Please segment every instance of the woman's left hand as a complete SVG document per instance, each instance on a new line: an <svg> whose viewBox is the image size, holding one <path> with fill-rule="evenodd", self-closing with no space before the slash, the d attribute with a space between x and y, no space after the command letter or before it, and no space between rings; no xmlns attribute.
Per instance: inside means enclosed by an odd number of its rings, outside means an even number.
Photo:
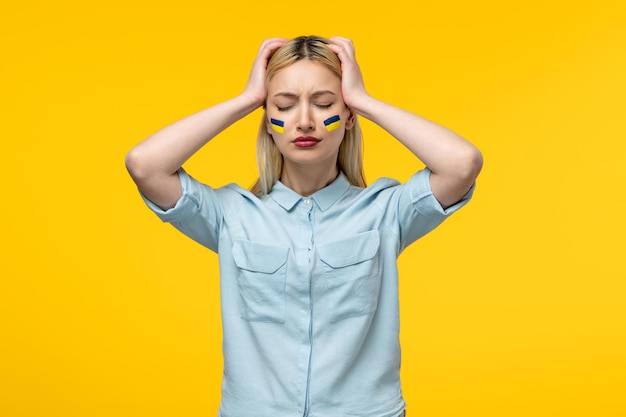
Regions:
<svg viewBox="0 0 626 417"><path fill-rule="evenodd" d="M360 101L368 96L364 84L361 71L356 61L354 45L350 39L339 37L331 37L329 47L332 51L336 53L341 62L342 74L342 93L345 103L351 108L358 113L358 105Z"/></svg>

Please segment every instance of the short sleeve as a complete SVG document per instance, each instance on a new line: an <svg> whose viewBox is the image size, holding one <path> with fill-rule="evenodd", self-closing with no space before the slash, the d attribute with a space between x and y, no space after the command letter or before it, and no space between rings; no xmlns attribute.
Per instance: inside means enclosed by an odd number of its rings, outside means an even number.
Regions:
<svg viewBox="0 0 626 417"><path fill-rule="evenodd" d="M430 176L431 172L427 167L412 176L407 183L400 186L400 195L398 199L398 219L400 223L401 241L401 251L409 245L435 228L451 215L469 202L473 194L475 187L475 183L459 202L445 209L441 205L436 198L433 193L430 186Z"/></svg>
<svg viewBox="0 0 626 417"><path fill-rule="evenodd" d="M167 222L192 239L217 253L220 226L222 222L223 212L220 202L214 189L194 179L181 168L178 173L183 193L173 208L166 210L162 209L140 193L145 203L163 222Z"/></svg>

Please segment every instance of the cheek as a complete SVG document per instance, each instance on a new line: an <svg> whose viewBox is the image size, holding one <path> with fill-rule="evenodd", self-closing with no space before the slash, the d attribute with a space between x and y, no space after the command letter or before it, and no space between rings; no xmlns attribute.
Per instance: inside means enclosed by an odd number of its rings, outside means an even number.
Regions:
<svg viewBox="0 0 626 417"><path fill-rule="evenodd" d="M325 128L328 132L332 132L340 128L343 122L338 114L324 120L323 123Z"/></svg>
<svg viewBox="0 0 626 417"><path fill-rule="evenodd" d="M285 121L281 119L274 118L270 118L268 126L268 132L271 136L272 135L274 131L276 133L283 134L285 130Z"/></svg>

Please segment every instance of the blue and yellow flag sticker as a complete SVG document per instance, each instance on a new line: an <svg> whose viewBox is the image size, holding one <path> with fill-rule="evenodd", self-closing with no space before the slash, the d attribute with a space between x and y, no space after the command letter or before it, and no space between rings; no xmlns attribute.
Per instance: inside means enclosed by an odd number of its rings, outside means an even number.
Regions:
<svg viewBox="0 0 626 417"><path fill-rule="evenodd" d="M341 123L339 115L335 115L327 119L323 122L328 132L329 131L330 132L340 127Z"/></svg>
<svg viewBox="0 0 626 417"><path fill-rule="evenodd" d="M272 118L270 118L270 123L273 130L279 133L284 133L284 121Z"/></svg>

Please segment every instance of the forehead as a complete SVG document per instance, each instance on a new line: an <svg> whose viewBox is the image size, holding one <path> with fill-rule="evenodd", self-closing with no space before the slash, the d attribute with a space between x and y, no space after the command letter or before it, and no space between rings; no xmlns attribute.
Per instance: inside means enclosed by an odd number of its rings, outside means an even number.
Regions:
<svg viewBox="0 0 626 417"><path fill-rule="evenodd" d="M341 84L340 79L329 69L321 63L317 61L306 59L298 61L291 65L276 72L268 84L268 95L279 92L290 92L299 93L313 91L323 89L334 91L339 91Z"/></svg>

